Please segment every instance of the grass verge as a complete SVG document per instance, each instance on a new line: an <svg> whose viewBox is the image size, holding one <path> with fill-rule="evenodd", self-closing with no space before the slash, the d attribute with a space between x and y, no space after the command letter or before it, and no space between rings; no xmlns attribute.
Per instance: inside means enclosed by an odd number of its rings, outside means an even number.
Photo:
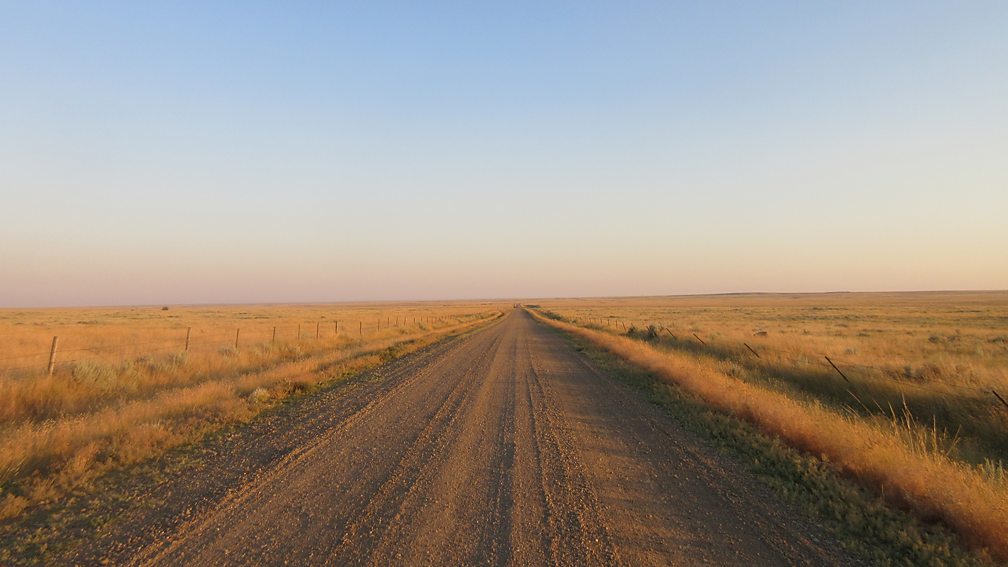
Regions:
<svg viewBox="0 0 1008 567"><path fill-rule="evenodd" d="M605 371L645 392L651 400L665 407L676 421L736 456L782 495L812 513L815 519L837 534L844 545L882 564L986 564L1006 557L1004 493L976 478L972 472L933 455L912 452L882 432L870 430L816 404L805 404L740 382L708 368L692 367L639 341L589 330L550 318L540 319L565 332Z"/></svg>

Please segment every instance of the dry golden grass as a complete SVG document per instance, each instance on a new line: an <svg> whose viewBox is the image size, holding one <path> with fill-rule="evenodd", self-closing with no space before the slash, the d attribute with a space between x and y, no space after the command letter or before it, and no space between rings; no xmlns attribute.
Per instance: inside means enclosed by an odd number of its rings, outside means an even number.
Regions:
<svg viewBox="0 0 1008 567"><path fill-rule="evenodd" d="M26 508L83 487L97 475L153 456L229 423L245 421L277 400L378 364L387 357L412 351L440 337L500 315L501 305L471 303L434 305L430 303L332 305L157 308L0 311L0 335L4 344L0 359L0 519L16 516ZM52 377L44 373L52 335L60 336L59 362ZM192 327L190 351L184 352L186 329ZM238 349L234 347L235 330L240 328Z"/></svg>
<svg viewBox="0 0 1008 567"><path fill-rule="evenodd" d="M1005 387L1005 345L999 338L1008 333L1008 293L948 294L845 294L809 296L741 296L542 301L543 308L580 324L549 321L694 393L713 406L755 424L789 444L833 463L839 470L926 518L939 518L976 547L985 547L1002 560L1008 560L1008 485L1000 440L1008 429L1008 411L988 390ZM625 337L622 324L640 329L654 323L662 338ZM844 382L823 360L825 353L846 368L852 383ZM931 365L932 371L923 377L894 372L906 366ZM755 347L761 356L758 360L741 343ZM708 344L703 346L691 334L695 332Z"/></svg>
<svg viewBox="0 0 1008 567"><path fill-rule="evenodd" d="M767 294L543 301L542 306L571 319L603 318L639 327L657 323L668 328L672 333L692 341L694 332L705 341L736 345L747 342L764 355L794 361L804 359L820 363L824 354L853 367L873 368L890 378L957 386L1008 387L1008 366L1004 362L1008 349L1008 292L932 292L908 293Z"/></svg>
<svg viewBox="0 0 1008 567"><path fill-rule="evenodd" d="M954 293L761 295L545 301L544 307L568 319L622 335L624 326L644 329L654 324L659 336L651 342L662 349L701 361L738 379L799 398L813 400L887 423L906 421L907 410L922 435L925 426L958 460L998 468L998 462L1008 460L1008 410L991 392L1008 393L1008 293L1001 292ZM846 379L827 363L826 355L842 369ZM746 345L758 352L758 359Z"/></svg>

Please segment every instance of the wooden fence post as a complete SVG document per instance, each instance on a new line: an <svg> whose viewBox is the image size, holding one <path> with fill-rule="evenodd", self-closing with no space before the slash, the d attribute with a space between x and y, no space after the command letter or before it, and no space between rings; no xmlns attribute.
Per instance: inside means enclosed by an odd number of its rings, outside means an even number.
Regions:
<svg viewBox="0 0 1008 567"><path fill-rule="evenodd" d="M829 357L824 355L824 357L827 361L846 382L850 384L850 380L847 377L833 362Z"/></svg>
<svg viewBox="0 0 1008 567"><path fill-rule="evenodd" d="M274 325L272 333L271 343L275 343L276 333L276 328Z"/></svg>
<svg viewBox="0 0 1008 567"><path fill-rule="evenodd" d="M316 340L319 339L320 335L320 323L321 322L317 321L316 328Z"/></svg>
<svg viewBox="0 0 1008 567"><path fill-rule="evenodd" d="M52 341L50 354L47 369L47 374L52 376L54 369L55 363L55 359L58 343L58 336L54 336Z"/></svg>
<svg viewBox="0 0 1008 567"><path fill-rule="evenodd" d="M239 342L240 328L236 328L236 335L234 348L237 350Z"/></svg>
<svg viewBox="0 0 1008 567"><path fill-rule="evenodd" d="M185 351L189 351L190 347L191 329L191 327L188 327L185 342Z"/></svg>
<svg viewBox="0 0 1008 567"><path fill-rule="evenodd" d="M992 394L1007 408L1008 408L1008 401L1007 401L1000 395L994 390L991 390Z"/></svg>
<svg viewBox="0 0 1008 567"><path fill-rule="evenodd" d="M297 342L299 342L301 337L301 325L302 324L298 323L297 334Z"/></svg>

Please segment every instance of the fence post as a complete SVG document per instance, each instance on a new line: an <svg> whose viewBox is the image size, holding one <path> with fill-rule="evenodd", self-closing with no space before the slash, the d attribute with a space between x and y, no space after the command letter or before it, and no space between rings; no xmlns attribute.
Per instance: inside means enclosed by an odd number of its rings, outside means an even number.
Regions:
<svg viewBox="0 0 1008 567"><path fill-rule="evenodd" d="M298 323L297 336L297 342L299 342L301 337L301 323Z"/></svg>
<svg viewBox="0 0 1008 567"><path fill-rule="evenodd" d="M52 341L50 354L47 369L47 374L52 376L54 369L55 363L55 359L58 343L58 336L54 336Z"/></svg>
<svg viewBox="0 0 1008 567"><path fill-rule="evenodd" d="M824 355L824 357L827 361L842 378L848 383L850 383L850 381L847 377L833 362L829 357Z"/></svg>
<svg viewBox="0 0 1008 567"><path fill-rule="evenodd" d="M190 345L191 331L191 327L188 327L185 342L185 351L189 351Z"/></svg>
<svg viewBox="0 0 1008 567"><path fill-rule="evenodd" d="M239 342L240 328L236 328L236 335L234 348L237 350Z"/></svg>
<svg viewBox="0 0 1008 567"><path fill-rule="evenodd" d="M1008 401L1007 401L1000 395L994 390L991 390L992 394L1007 408L1008 408Z"/></svg>
<svg viewBox="0 0 1008 567"><path fill-rule="evenodd" d="M275 343L276 332L276 328L274 325L272 333L271 343Z"/></svg>
<svg viewBox="0 0 1008 567"><path fill-rule="evenodd" d="M319 339L320 335L320 323L321 322L317 321L316 328L316 340Z"/></svg>
<svg viewBox="0 0 1008 567"><path fill-rule="evenodd" d="M359 321L359 334L362 338L363 331L362 328L363 324L362 321Z"/></svg>

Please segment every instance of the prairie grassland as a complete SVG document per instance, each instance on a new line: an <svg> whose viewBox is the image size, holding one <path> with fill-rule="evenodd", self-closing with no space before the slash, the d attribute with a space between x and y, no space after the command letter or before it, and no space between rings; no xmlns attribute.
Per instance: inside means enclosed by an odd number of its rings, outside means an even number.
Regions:
<svg viewBox="0 0 1008 567"><path fill-rule="evenodd" d="M282 399L362 370L500 315L502 307L486 303L418 303L286 306L162 307L112 309L0 310L0 520L13 518L29 507L61 497L69 491L86 489L90 480L110 470L146 459L228 424L243 421ZM54 373L47 376L48 351L53 336L60 336ZM186 333L190 333L189 351L185 351Z"/></svg>
<svg viewBox="0 0 1008 567"><path fill-rule="evenodd" d="M938 518L956 530L969 543L1008 561L1008 434L1008 409L991 392L1008 390L1008 292L970 293L765 295L541 301L543 311L562 320L553 322L701 397L709 404L752 423L789 444L831 462L839 470L925 518ZM824 357L829 356L847 378L831 367Z"/></svg>

